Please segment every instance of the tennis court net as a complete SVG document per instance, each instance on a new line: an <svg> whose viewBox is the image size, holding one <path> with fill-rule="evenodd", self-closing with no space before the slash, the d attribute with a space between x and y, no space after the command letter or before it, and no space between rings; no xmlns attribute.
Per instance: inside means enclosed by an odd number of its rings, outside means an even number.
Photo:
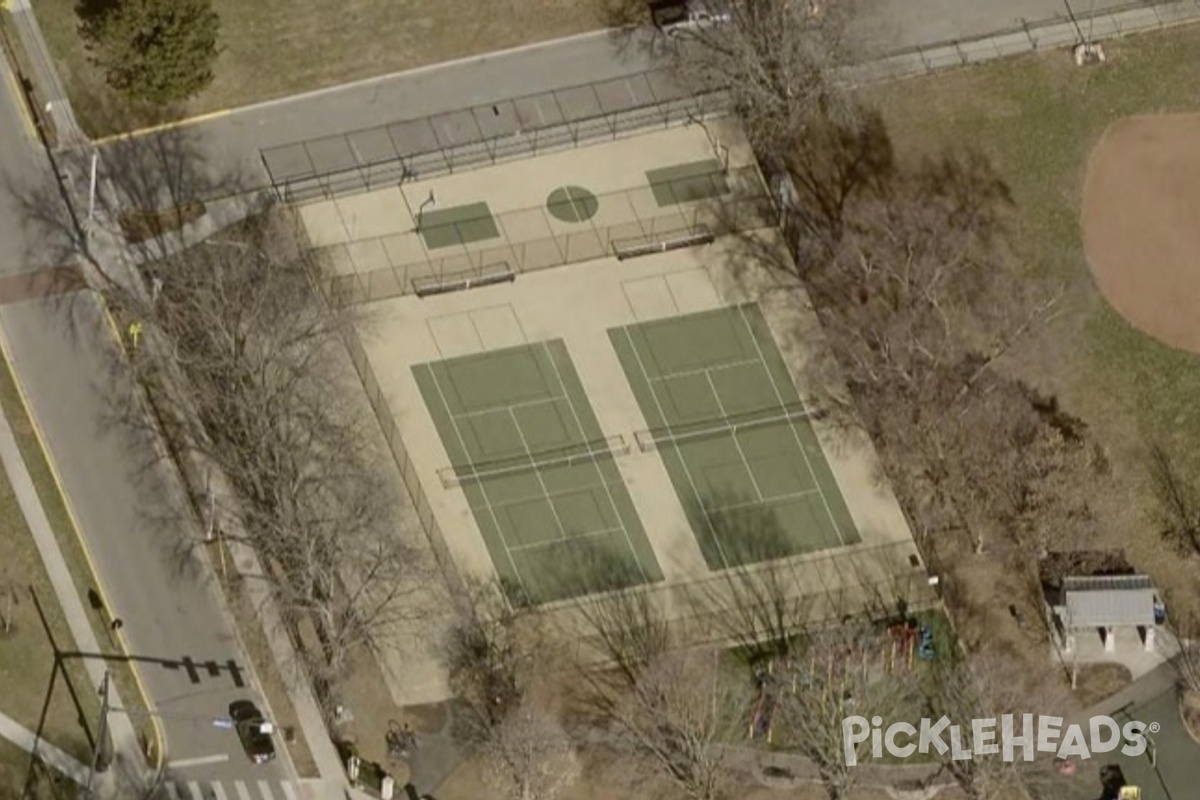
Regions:
<svg viewBox="0 0 1200 800"><path fill-rule="evenodd" d="M438 474L444 487L451 488L467 483L476 483L490 479L554 468L574 466L594 462L598 460L627 454L631 449L623 436L618 435L603 439L576 443L547 451L455 467L445 467L439 470Z"/></svg>
<svg viewBox="0 0 1200 800"><path fill-rule="evenodd" d="M640 431L635 433L635 439L641 452L652 452L662 447L674 447L693 442L734 435L752 430L822 417L821 411L807 409L801 405L797 404L735 416Z"/></svg>

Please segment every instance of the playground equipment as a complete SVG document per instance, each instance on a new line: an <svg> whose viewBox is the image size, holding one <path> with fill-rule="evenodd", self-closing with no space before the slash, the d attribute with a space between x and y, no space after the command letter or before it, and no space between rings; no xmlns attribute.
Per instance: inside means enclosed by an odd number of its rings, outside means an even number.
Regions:
<svg viewBox="0 0 1200 800"><path fill-rule="evenodd" d="M772 690L772 686L775 669L774 660L770 660L764 668L759 668L756 672L755 679L759 689L759 695L751 719L749 735L751 739L765 738L768 743L772 743L773 735L772 720L777 700Z"/></svg>
<svg viewBox="0 0 1200 800"><path fill-rule="evenodd" d="M885 668L892 673L898 668L911 669L914 661L914 656L924 661L933 661L936 656L933 640L933 631L929 625L919 625L914 621L910 620L905 622L892 625L888 627L888 636L892 642L892 647L885 649Z"/></svg>

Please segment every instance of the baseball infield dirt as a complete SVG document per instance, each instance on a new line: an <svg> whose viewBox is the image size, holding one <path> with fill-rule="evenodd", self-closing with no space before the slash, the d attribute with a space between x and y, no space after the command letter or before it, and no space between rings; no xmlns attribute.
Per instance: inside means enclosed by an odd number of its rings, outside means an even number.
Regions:
<svg viewBox="0 0 1200 800"><path fill-rule="evenodd" d="M1082 226L1085 251L1100 290L1115 309L1140 330L1174 347L1200 353L1200 114L1129 117L1111 125L1091 155L1083 193Z"/></svg>

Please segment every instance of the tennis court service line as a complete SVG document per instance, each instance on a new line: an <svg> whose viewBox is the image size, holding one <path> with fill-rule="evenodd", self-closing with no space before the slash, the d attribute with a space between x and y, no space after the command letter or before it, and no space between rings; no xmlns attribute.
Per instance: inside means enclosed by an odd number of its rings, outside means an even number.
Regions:
<svg viewBox="0 0 1200 800"><path fill-rule="evenodd" d="M621 526L570 536L564 536L559 538L526 544L513 546L509 549L513 552L530 550L576 540L606 535L623 530L623 526Z"/></svg>
<svg viewBox="0 0 1200 800"><path fill-rule="evenodd" d="M731 427L730 436L746 469L759 500L764 502L765 498L757 481L735 430ZM710 373L706 373L706 379L716 401L723 419L729 419L729 416L721 400Z"/></svg>
<svg viewBox="0 0 1200 800"><path fill-rule="evenodd" d="M672 442L700 510L704 516L705 524L726 568L731 566L710 518L703 513L705 505L679 445ZM623 330L644 378L645 378L652 397L665 427L670 428L664 408L639 351L631 335L629 326L625 326Z"/></svg>
<svg viewBox="0 0 1200 800"><path fill-rule="evenodd" d="M540 469L534 466L533 471L552 512L561 537L566 539L566 529L552 501L550 493L546 485ZM532 464L536 464L536 460L521 429L520 424L510 407L509 414L521 440L524 449ZM508 547L507 541L504 546Z"/></svg>
<svg viewBox="0 0 1200 800"><path fill-rule="evenodd" d="M685 377L701 374L706 374L717 371L744 366L747 366L762 363L756 359L745 359L722 364L662 374L650 380L661 382L672 378Z"/></svg>
<svg viewBox="0 0 1200 800"><path fill-rule="evenodd" d="M839 539L840 545L845 546L846 540L830 507L824 492L820 488L820 483L807 452L804 448L794 425L789 422L789 428L800 451L821 498L822 503ZM770 370L764 353L753 328L746 316L744 305L738 307L738 313L746 329L752 340L767 373L768 378L781 408L786 412L787 405L776 381ZM800 399L802 410L809 416L807 405L801 393L797 390L797 395Z"/></svg>
<svg viewBox="0 0 1200 800"><path fill-rule="evenodd" d="M480 490L488 507L488 512L492 519L499 537L514 573L524 593L528 596L528 590L512 555L504 536L504 532L486 489L481 481ZM471 454L454 415L451 410L435 370L430 366L429 371L436 387L445 412L448 416L452 426L463 450L464 456L470 458Z"/></svg>
<svg viewBox="0 0 1200 800"><path fill-rule="evenodd" d="M711 513L719 513L727 511L735 511L744 508L760 505L760 503L773 503L779 501L786 501L800 498L819 493L820 488L815 488L791 493L770 498L765 498L760 501L751 501L724 506L717 508L707 509Z"/></svg>
<svg viewBox="0 0 1200 800"><path fill-rule="evenodd" d="M533 400L524 401L513 404L500 404L457 415L460 418L470 418L508 409L509 410L536 406L554 402L558 400L569 399L566 395L556 395L550 397Z"/></svg>
<svg viewBox="0 0 1200 800"><path fill-rule="evenodd" d="M592 462L597 475L604 487L614 514L620 522L630 553L645 581L650 580L633 544L608 482L605 478L598 459L593 457ZM566 396L567 392L561 373L545 340L541 344L544 353L554 370L560 391ZM580 434L586 443L586 433L574 403L568 396L568 403Z"/></svg>

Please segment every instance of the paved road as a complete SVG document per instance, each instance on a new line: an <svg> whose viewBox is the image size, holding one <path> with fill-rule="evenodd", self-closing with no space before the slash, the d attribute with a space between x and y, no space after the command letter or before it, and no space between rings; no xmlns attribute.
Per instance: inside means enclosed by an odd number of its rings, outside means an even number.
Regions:
<svg viewBox="0 0 1200 800"><path fill-rule="evenodd" d="M650 49L600 32L388 76L262 104L192 124L169 136L184 138L206 164L210 179L235 178L244 184L263 185L266 179L258 153L264 148L409 119L490 104L503 99L626 76L646 71L656 65ZM1067 16L1064 0L862 0L864 7L855 29L870 51L877 54L988 34ZM1136 0L1069 0L1076 15L1136 4Z"/></svg>
<svg viewBox="0 0 1200 800"><path fill-rule="evenodd" d="M89 295L79 294L72 308L74 335L68 329L65 311L36 300L0 307L0 323L11 347L14 367L29 399L115 608L110 610L124 621L123 631L135 655L170 663L143 662L141 672L165 725L171 761L213 758L213 762L171 771L177 780L266 782L280 787L291 778L282 762L254 769L245 758L234 733L213 727L213 717L223 717L231 700L246 697L258 699L247 675L233 676L227 666L210 675L205 662L243 666L245 662L212 587L186 554L187 532L172 519L168 472L144 468L152 448L144 441L134 441L123 427L111 422L110 411L130 395L109 370L112 344L97 305ZM6 64L0 60L0 139L0 168L8 191L0 192L0 275L53 262L55 255L42 246L49 234L45 228L27 226L15 197L48 181L49 166L39 148L29 138L10 91ZM187 656L199 665L192 677L182 660Z"/></svg>

